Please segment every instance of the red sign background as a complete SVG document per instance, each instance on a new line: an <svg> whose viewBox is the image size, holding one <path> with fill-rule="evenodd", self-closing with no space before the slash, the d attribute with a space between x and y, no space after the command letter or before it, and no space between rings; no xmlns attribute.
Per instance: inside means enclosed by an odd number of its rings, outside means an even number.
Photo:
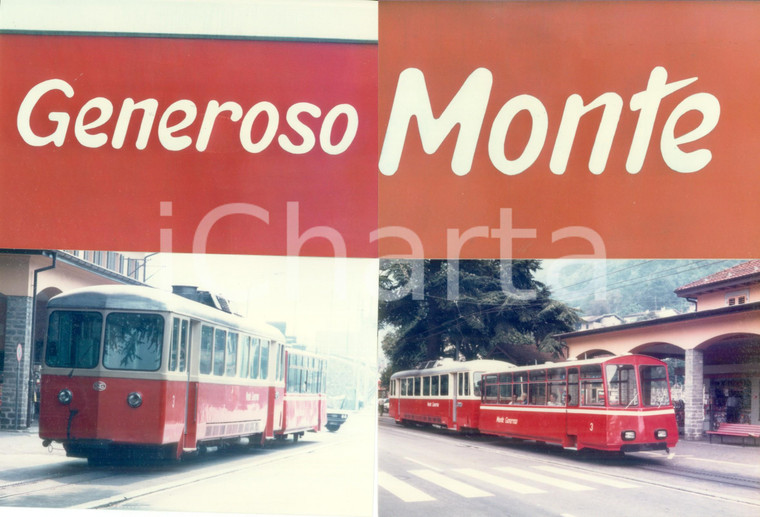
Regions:
<svg viewBox="0 0 760 517"><path fill-rule="evenodd" d="M0 69L4 70L0 93L0 245L9 248L101 249L147 251L159 249L164 229L164 251L268 254L335 255L333 242L317 235L329 234L345 243L348 256L377 257L376 245L368 237L377 226L376 132L377 46L372 44L170 38L0 34ZM248 153L240 143L240 121L231 121L229 113L218 116L207 149L201 153L194 146L208 101L239 103L244 113L261 101L273 104L279 113L279 128L272 143L260 153ZM31 146L22 139L16 124L20 105L32 87L50 79L62 79L75 90L72 99L59 92L46 93L34 108L30 122L35 134L50 135L57 126L47 118L50 112L68 112L70 119L64 145ZM328 111L340 104L351 104L359 115L356 137L345 152L333 156L320 149L319 132ZM135 146L141 113L134 116L122 148L114 150L111 139L123 100L157 99L159 109L145 150ZM165 149L156 134L160 116L172 103L185 99L196 105L199 114L191 126L176 132L176 136L190 136L194 144L178 152ZM108 134L108 143L95 149L83 146L74 135L74 124L81 107L95 97L108 98L115 110L109 121L88 132ZM295 103L311 103L321 110L319 117L301 113L298 119L316 135L317 144L306 154L285 153L276 140L283 133L296 145L304 141L286 122L287 109ZM212 224L205 250L192 249L199 223L213 210L232 204L231 212ZM345 115L335 121L331 142L337 144L347 123ZM261 115L253 125L253 142L262 136L267 118ZM232 213L240 207L267 217ZM96 119L99 110L91 110L84 122ZM177 113L170 123L178 123L182 115ZM288 224L288 202L292 209Z"/></svg>
<svg viewBox="0 0 760 517"><path fill-rule="evenodd" d="M758 219L760 148L756 143L760 130L760 70L758 28L760 24L760 4L736 2L380 2L380 145L386 132L400 72L415 67L424 74L433 113L438 118L470 74L480 66L492 71L493 84L471 171L462 177L451 172L451 161L458 130L454 129L432 156L423 151L416 122L412 119L398 170L392 175L380 177L380 226L402 226L421 239L425 257L452 257L447 229L459 235L474 227L498 228L501 209L511 209L512 229L535 230L535 237L514 238L510 257L505 257L497 239L478 236L461 245L462 258L552 258L593 254L592 244L577 228L589 229L604 244L595 250L610 258L704 258L751 257L760 255L760 227L753 222ZM544 148L535 163L519 175L507 176L496 170L488 155L489 130L499 110L510 99L526 93L539 99L547 109L549 126ZM690 173L678 173L666 166L659 149L659 138L668 115L688 94L706 92L719 99L721 111L717 127L697 142L683 146L685 151L704 148L711 150L713 158L704 169ZM579 94L587 104L605 92L617 92L625 102L605 171L598 176L589 172L588 159L602 115L586 115L581 122L564 175L554 175L548 167L566 100L572 94ZM639 174L627 173L625 165L639 114L629 108L631 96L646 89L653 68L665 67L669 83L697 77L697 81L662 100L644 164ZM517 116L508 132L507 155L519 155L531 131L530 118ZM380 256L409 255L411 248L407 239L387 238L380 240ZM699 124L699 118L685 116L676 131L683 134Z"/></svg>

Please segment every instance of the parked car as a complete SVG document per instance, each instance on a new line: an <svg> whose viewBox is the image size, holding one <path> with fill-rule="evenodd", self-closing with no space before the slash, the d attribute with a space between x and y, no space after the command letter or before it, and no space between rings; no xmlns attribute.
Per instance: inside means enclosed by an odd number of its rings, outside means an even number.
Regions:
<svg viewBox="0 0 760 517"><path fill-rule="evenodd" d="M328 408L327 413L327 422L325 426L330 432L334 432L338 430L341 426L347 420L348 416L348 411L341 409L332 409Z"/></svg>

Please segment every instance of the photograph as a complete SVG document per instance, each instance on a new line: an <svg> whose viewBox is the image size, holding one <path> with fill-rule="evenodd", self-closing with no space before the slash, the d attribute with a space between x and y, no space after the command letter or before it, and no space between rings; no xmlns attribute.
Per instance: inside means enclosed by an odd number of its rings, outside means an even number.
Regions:
<svg viewBox="0 0 760 517"><path fill-rule="evenodd" d="M378 515L456 514L489 515L505 510L510 515L596 515L601 505L618 505L620 515L656 514L665 506L678 514L704 515L723 509L734 515L752 515L756 510L758 455L756 430L760 424L760 305L760 260L515 260L508 269L498 260L429 261L380 260L380 321L384 367L381 378L385 407L380 410L378 437ZM511 274L508 290L502 278Z"/></svg>
<svg viewBox="0 0 760 517"><path fill-rule="evenodd" d="M6 342L20 342L22 360L8 344L0 362L3 431L0 435L0 506L51 510L68 508L276 515L370 515L374 514L377 375L377 260L53 250L2 250L0 256L0 334ZM299 487L302 497L292 497L293 487Z"/></svg>
<svg viewBox="0 0 760 517"><path fill-rule="evenodd" d="M0 511L5 515L113 514L383 517L653 515L758 515L760 508L760 233L759 225L760 101L760 2L682 0L0 0Z"/></svg>

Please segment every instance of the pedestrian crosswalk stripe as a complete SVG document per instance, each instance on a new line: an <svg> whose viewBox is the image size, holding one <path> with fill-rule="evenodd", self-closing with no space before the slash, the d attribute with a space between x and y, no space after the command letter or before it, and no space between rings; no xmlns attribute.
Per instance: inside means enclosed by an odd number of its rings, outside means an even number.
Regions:
<svg viewBox="0 0 760 517"><path fill-rule="evenodd" d="M432 466L415 459L410 457L404 457L405 460L415 463L424 467L430 470L433 470L439 472L442 470Z"/></svg>
<svg viewBox="0 0 760 517"><path fill-rule="evenodd" d="M468 498L493 496L493 494L436 472L429 470L409 470L410 473L423 479L464 497Z"/></svg>
<svg viewBox="0 0 760 517"><path fill-rule="evenodd" d="M521 469L510 467L496 467L496 470L506 473L510 475L532 480L539 483L546 484L567 490L574 491L582 491L593 490L593 488L588 486L578 484L573 482L560 479Z"/></svg>
<svg viewBox="0 0 760 517"><path fill-rule="evenodd" d="M543 493L546 491L527 485L521 484L505 478L487 473L480 470L468 468L461 469L455 469L455 471L507 490L523 494L532 494Z"/></svg>
<svg viewBox="0 0 760 517"><path fill-rule="evenodd" d="M635 484L597 475L551 466L539 466L535 468L556 474L567 476L572 478L617 488L635 488L639 486Z"/></svg>
<svg viewBox="0 0 760 517"><path fill-rule="evenodd" d="M405 502L412 502L433 501L435 499L427 494L403 481L402 481L383 471L378 471L378 485L391 493Z"/></svg>

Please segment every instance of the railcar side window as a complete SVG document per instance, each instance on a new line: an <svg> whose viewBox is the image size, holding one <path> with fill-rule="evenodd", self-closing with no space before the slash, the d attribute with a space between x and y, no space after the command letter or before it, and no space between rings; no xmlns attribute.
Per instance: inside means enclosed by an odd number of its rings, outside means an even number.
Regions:
<svg viewBox="0 0 760 517"><path fill-rule="evenodd" d="M546 405L546 386L545 382L531 382L529 385L529 398L528 403L534 405Z"/></svg>
<svg viewBox="0 0 760 517"><path fill-rule="evenodd" d="M102 314L95 312L56 311L51 314L48 329L46 354L45 361L48 366L55 367L78 368L93 368L98 365L102 325Z"/></svg>
<svg viewBox="0 0 760 517"><path fill-rule="evenodd" d="M186 362L188 326L188 322L175 317L173 319L170 354L169 361L169 371L175 371L184 372L186 367Z"/></svg>
<svg viewBox="0 0 760 517"><path fill-rule="evenodd" d="M256 338L252 338L251 341L252 356L251 365L251 378L256 379L260 378L260 368L261 346L260 339Z"/></svg>
<svg viewBox="0 0 760 517"><path fill-rule="evenodd" d="M277 353L276 372L276 381L284 381L284 346L278 343L276 346Z"/></svg>
<svg viewBox="0 0 760 517"><path fill-rule="evenodd" d="M238 333L229 332L227 335L227 348L225 368L225 375L230 376L235 376L237 373L237 359L238 337Z"/></svg>
<svg viewBox="0 0 760 517"><path fill-rule="evenodd" d="M497 402L498 386L496 381L497 377L496 375L487 375L482 378L483 386L483 394L482 401L489 403L493 403Z"/></svg>
<svg viewBox="0 0 760 517"><path fill-rule="evenodd" d="M212 372L213 342L213 327L203 325L201 332L200 357L200 373L205 374L209 374Z"/></svg>
<svg viewBox="0 0 760 517"><path fill-rule="evenodd" d="M583 365L580 370L581 382L581 405L591 406L604 405L605 401L604 389L602 379L601 365Z"/></svg>
<svg viewBox="0 0 760 517"><path fill-rule="evenodd" d="M221 329L215 329L214 336L213 372L214 375L221 376L224 374L225 366L226 331Z"/></svg>
<svg viewBox="0 0 760 517"><path fill-rule="evenodd" d="M427 376L423 378L423 396L430 396L430 378L431 377Z"/></svg>
<svg viewBox="0 0 760 517"><path fill-rule="evenodd" d="M186 366L188 334L188 320L182 320L181 327L180 349L179 366L179 370L182 372L186 371Z"/></svg>
<svg viewBox="0 0 760 517"><path fill-rule="evenodd" d="M106 324L103 363L104 367L111 369L155 371L160 367L164 330L164 318L157 314L123 313L109 313L106 318Z"/></svg>
<svg viewBox="0 0 760 517"><path fill-rule="evenodd" d="M568 377L567 381L568 385L567 402L567 406L578 406L579 402L579 376L577 368L572 368L568 370Z"/></svg>
<svg viewBox="0 0 760 517"><path fill-rule="evenodd" d="M548 405L557 406L562 406L566 405L565 380L566 370L562 368L548 370L548 381L549 399L547 403Z"/></svg>
<svg viewBox="0 0 760 517"><path fill-rule="evenodd" d="M638 406L638 391L637 391L635 370L633 365L606 365L608 404L612 406L623 406L627 407L634 406Z"/></svg>
<svg viewBox="0 0 760 517"><path fill-rule="evenodd" d="M506 404L512 404L512 383L499 384L499 403Z"/></svg>
<svg viewBox="0 0 760 517"><path fill-rule="evenodd" d="M463 396L470 396L469 372L458 373L459 378L458 387L458 395Z"/></svg>
<svg viewBox="0 0 760 517"><path fill-rule="evenodd" d="M249 363L250 355L250 336L243 336L241 344L240 374L242 378L248 378L250 374L250 367Z"/></svg>
<svg viewBox="0 0 760 517"><path fill-rule="evenodd" d="M421 380L419 377L415 377L414 380L414 396L420 396L421 394Z"/></svg>
<svg viewBox="0 0 760 517"><path fill-rule="evenodd" d="M439 379L441 378L437 375L431 377L431 395L434 396L439 396Z"/></svg>
<svg viewBox="0 0 760 517"><path fill-rule="evenodd" d="M174 317L173 321L171 339L171 344L169 362L169 371L176 371L178 364L179 347L180 331L180 322L179 318Z"/></svg>
<svg viewBox="0 0 760 517"><path fill-rule="evenodd" d="M653 366L649 365L640 366L642 401L644 406L661 406L670 404L670 396L668 388L666 367L657 365Z"/></svg>
<svg viewBox="0 0 760 517"><path fill-rule="evenodd" d="M440 392L441 396L448 396L449 394L449 374L445 374L441 376L441 390Z"/></svg>
<svg viewBox="0 0 760 517"><path fill-rule="evenodd" d="M269 375L269 355L270 347L269 343L262 343L261 347L260 366L260 379L268 379Z"/></svg>

